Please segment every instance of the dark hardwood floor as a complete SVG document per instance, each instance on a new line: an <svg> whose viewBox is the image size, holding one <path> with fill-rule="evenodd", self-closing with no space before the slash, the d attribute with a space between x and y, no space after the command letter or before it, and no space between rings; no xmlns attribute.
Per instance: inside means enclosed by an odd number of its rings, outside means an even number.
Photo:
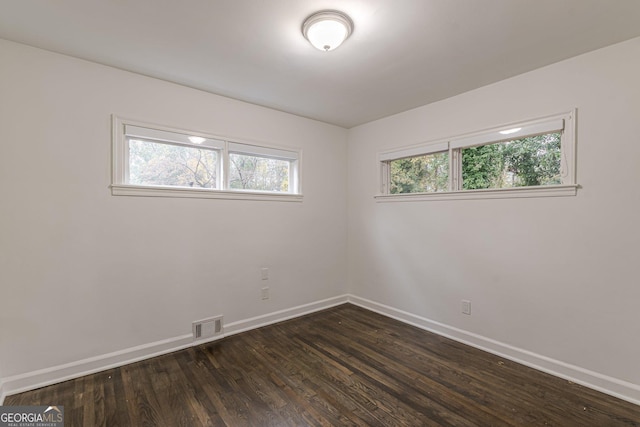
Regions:
<svg viewBox="0 0 640 427"><path fill-rule="evenodd" d="M233 336L211 343L6 398L5 405L64 405L66 426L195 426L216 425L239 426L539 426L640 426L640 407L543 373L351 305L346 304L325 311Z"/></svg>

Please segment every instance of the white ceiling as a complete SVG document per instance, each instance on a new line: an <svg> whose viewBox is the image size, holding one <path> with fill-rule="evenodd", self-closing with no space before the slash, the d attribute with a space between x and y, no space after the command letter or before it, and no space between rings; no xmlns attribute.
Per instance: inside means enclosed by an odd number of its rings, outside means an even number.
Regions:
<svg viewBox="0 0 640 427"><path fill-rule="evenodd" d="M160 0L0 0L0 37L131 71L349 128L360 124L442 99L586 52L640 35L640 0ZM330 52L317 51L302 37L300 26L307 16L321 9L337 9L350 15L355 27L353 35L337 50Z"/></svg>

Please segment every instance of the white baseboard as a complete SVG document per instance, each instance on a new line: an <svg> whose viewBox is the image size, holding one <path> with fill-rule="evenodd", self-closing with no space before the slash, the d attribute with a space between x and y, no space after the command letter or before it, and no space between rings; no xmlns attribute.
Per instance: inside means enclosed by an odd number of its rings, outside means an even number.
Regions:
<svg viewBox="0 0 640 427"><path fill-rule="evenodd" d="M224 333L209 340L193 340L192 334L183 335L106 354L44 369L24 374L17 375L0 379L0 406L3 403L5 396L11 395L80 377L169 353L223 338L231 335L297 317L342 304L348 302L348 295L344 295L303 305L224 325Z"/></svg>
<svg viewBox="0 0 640 427"><path fill-rule="evenodd" d="M6 396L42 387L158 356L219 339L253 329L312 313L348 302L428 331L435 333L513 361L633 403L640 406L640 385L634 384L525 350L478 335L372 301L352 295L344 295L231 323L224 326L224 333L209 340L193 341L191 334L176 337L70 363L10 377L0 378L0 405L2 405Z"/></svg>
<svg viewBox="0 0 640 427"><path fill-rule="evenodd" d="M224 327L225 336L237 334L242 332L298 317L315 312L333 307L339 305L347 303L349 299L349 295L344 295L335 297L316 302L303 305L293 308L287 309L229 324Z"/></svg>
<svg viewBox="0 0 640 427"><path fill-rule="evenodd" d="M592 371L522 349L476 334L425 318L372 301L351 295L349 297L350 303L400 321L488 352L538 370L573 382L635 404L640 406L640 385L632 383Z"/></svg>
<svg viewBox="0 0 640 427"><path fill-rule="evenodd" d="M3 378L5 395L11 395L57 383L131 363L190 347L193 343L192 334L182 336L142 345L82 360L9 377Z"/></svg>

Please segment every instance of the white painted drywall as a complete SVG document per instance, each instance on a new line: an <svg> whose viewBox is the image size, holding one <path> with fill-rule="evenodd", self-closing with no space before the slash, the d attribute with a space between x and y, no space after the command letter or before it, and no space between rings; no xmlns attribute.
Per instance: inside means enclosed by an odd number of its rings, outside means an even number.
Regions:
<svg viewBox="0 0 640 427"><path fill-rule="evenodd" d="M561 362L634 384L640 389L640 325L638 265L640 258L640 127L640 39L633 39L433 104L350 129L349 136L349 288L351 294ZM374 196L378 190L377 152L565 111L578 107L577 177L581 188L576 197L557 198L389 203L376 203ZM461 299L472 301L472 316L461 314Z"/></svg>
<svg viewBox="0 0 640 427"><path fill-rule="evenodd" d="M344 294L346 290L346 130L341 128L92 63L0 40L0 272L1 294L0 323L0 358L3 362L3 377L15 376L191 333L191 321L221 314L231 323ZM272 144L303 148L303 203L291 203L230 200L123 197L110 195L111 114L168 126ZM270 300L262 301L260 267L269 267Z"/></svg>
<svg viewBox="0 0 640 427"><path fill-rule="evenodd" d="M613 378L639 385L640 319L636 305L640 295L636 277L640 230L635 221L640 207L639 173L640 39L634 39L431 105L355 128L350 131L130 73L0 40L0 333L0 378L15 378L36 371L187 335L194 320L224 313L226 323L239 322L344 294L347 277L351 294ZM583 186L577 197L550 199L479 200L376 204L378 151L560 112L578 107L578 182ZM111 113L160 124L304 148L304 203L115 197L110 195L110 117ZM271 300L260 300L260 267L270 267ZM472 316L460 314L460 299L472 300Z"/></svg>

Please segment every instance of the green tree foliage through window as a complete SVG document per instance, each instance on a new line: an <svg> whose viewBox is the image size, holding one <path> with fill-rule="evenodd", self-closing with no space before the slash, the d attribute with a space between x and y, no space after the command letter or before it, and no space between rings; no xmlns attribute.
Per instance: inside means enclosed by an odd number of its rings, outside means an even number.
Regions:
<svg viewBox="0 0 640 427"><path fill-rule="evenodd" d="M390 190L391 195L392 194L448 191L449 171L449 157L448 152L441 152L432 154L417 156L394 160L390 162L390 177L391 175Z"/></svg>
<svg viewBox="0 0 640 427"><path fill-rule="evenodd" d="M550 133L499 143L464 149L462 151L462 188L466 190L477 189L502 188L548 185L560 184L561 133Z"/></svg>
<svg viewBox="0 0 640 427"><path fill-rule="evenodd" d="M461 190L488 189L552 185L561 184L561 133L547 133L508 141L458 149L461 154L460 168L462 180ZM388 163L390 176L389 194L418 193L427 193L449 191L449 151L445 151L391 160Z"/></svg>

